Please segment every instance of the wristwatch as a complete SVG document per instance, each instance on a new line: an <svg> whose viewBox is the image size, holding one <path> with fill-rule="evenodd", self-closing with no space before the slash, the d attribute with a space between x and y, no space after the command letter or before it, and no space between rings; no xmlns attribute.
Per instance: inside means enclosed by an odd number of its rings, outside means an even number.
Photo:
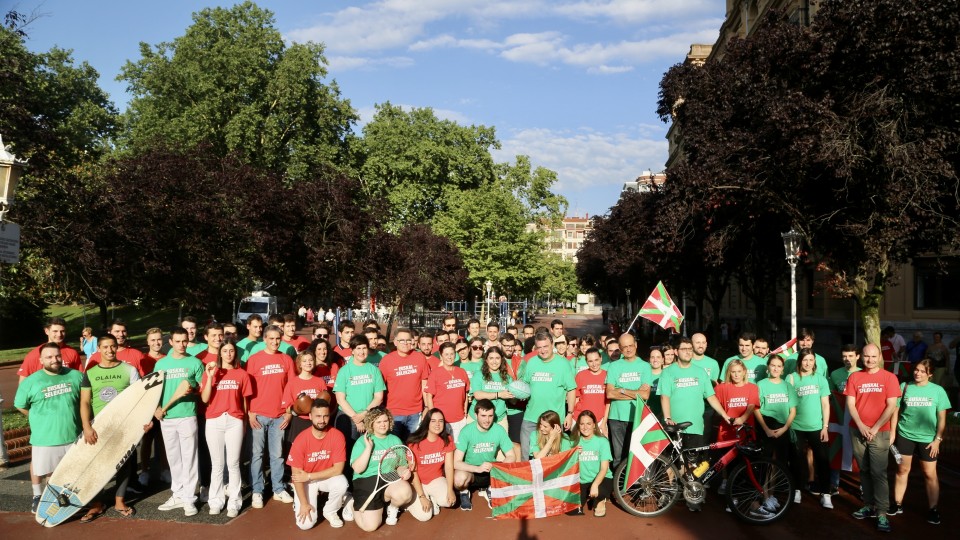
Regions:
<svg viewBox="0 0 960 540"><path fill-rule="evenodd" d="M943 441L943 437L941 436L937 436L936 435L935 440L943 442L941 441Z"/></svg>
<svg viewBox="0 0 960 540"><path fill-rule="evenodd" d="M621 387L620 389L619 387L619 391L621 395L626 395L625 389Z"/></svg>

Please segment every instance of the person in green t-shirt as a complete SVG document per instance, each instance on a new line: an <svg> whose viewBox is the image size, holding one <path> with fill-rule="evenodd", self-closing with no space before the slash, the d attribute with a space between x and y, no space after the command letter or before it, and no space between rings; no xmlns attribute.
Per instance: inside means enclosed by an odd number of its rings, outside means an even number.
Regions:
<svg viewBox="0 0 960 540"><path fill-rule="evenodd" d="M685 447L701 446L705 443L703 420L704 402L706 401L723 420L729 422L729 417L717 399L710 379L706 372L692 364L693 348L690 338L682 337L679 342L677 362L662 371L658 388L665 422L669 425L690 421L692 425L682 434Z"/></svg>
<svg viewBox="0 0 960 540"><path fill-rule="evenodd" d="M791 467L799 458L796 446L791 440L790 427L796 415L796 392L793 386L783 381L784 361L779 355L770 355L767 361L767 377L757 383L761 406L753 411L761 436L762 445L767 456L772 456Z"/></svg>
<svg viewBox="0 0 960 540"><path fill-rule="evenodd" d="M718 361L705 354L708 344L706 336L701 333L695 333L691 338L694 349L694 355L692 361L693 365L705 370L715 385L720 379L720 367Z"/></svg>
<svg viewBox="0 0 960 540"><path fill-rule="evenodd" d="M755 384L766 376L766 366L765 359L755 356L753 348L756 337L752 332L742 332L738 339L738 347L739 355L728 358L724 363L720 373L719 379L725 380L728 366L734 360L738 359L742 361L747 370L747 382Z"/></svg>
<svg viewBox="0 0 960 540"><path fill-rule="evenodd" d="M345 435L347 453L351 452L354 444L365 431L365 418L367 411L380 406L383 402L386 386L379 368L365 362L369 353L369 342L365 335L354 335L349 342L352 355L346 359L345 364L338 371L333 389L339 409L334 425Z"/></svg>
<svg viewBox="0 0 960 540"><path fill-rule="evenodd" d="M263 327L263 322L260 315L254 314L247 319L246 326L249 334L244 338L238 341L236 345L240 353L240 359L241 365L245 365L247 361L252 354L252 348L259 343L262 343Z"/></svg>
<svg viewBox="0 0 960 540"><path fill-rule="evenodd" d="M938 504L940 490L936 467L946 423L946 411L952 407L944 389L930 380L935 372L931 359L924 359L914 365L914 382L901 384L902 395L899 401L899 410L893 414L891 421L892 444L896 446L901 455L901 462L898 466L894 487L894 506L888 514L893 515L902 511L902 500L907 488L908 478L914 456L919 453L928 499L928 522L938 524L940 520Z"/></svg>
<svg viewBox="0 0 960 540"><path fill-rule="evenodd" d="M495 406L489 399L478 399L474 406L476 421L467 425L461 430L454 455L454 486L460 493L461 510L472 510L471 490L481 490L489 505L490 472L494 462L510 463L518 461L513 445L506 431L500 425L495 423ZM498 459L499 452L503 454L503 460Z"/></svg>
<svg viewBox="0 0 960 540"><path fill-rule="evenodd" d="M79 412L80 390L82 375L80 371L64 367L59 344L51 342L39 347L39 359L41 369L24 378L20 383L15 394L14 405L21 413L27 416L30 429L30 443L32 447L31 474L33 498L31 511L35 513L40 501L44 480L53 473L62 458L74 443L81 432Z"/></svg>
<svg viewBox="0 0 960 540"><path fill-rule="evenodd" d="M570 439L564 434L560 421L559 415L553 411L546 411L540 416L537 430L530 435L530 455L531 459L539 459L568 450L572 447Z"/></svg>
<svg viewBox="0 0 960 540"><path fill-rule="evenodd" d="M805 328L801 328L798 333L798 337L796 345L798 351L803 349L813 349L815 336L812 330ZM794 373L798 370L798 352L795 352L786 358L784 376ZM827 377L828 371L828 367L825 359L820 354L815 354L817 372Z"/></svg>
<svg viewBox="0 0 960 540"><path fill-rule="evenodd" d="M365 413L363 435L357 442L350 453L350 462L353 473L352 499L348 498L344 507L343 518L347 521L354 521L363 530L369 532L375 531L381 524L383 507L387 506L386 521L387 525L396 525L400 508L407 506L414 500L414 491L410 483L412 473L409 467L398 468L400 479L375 495L365 510L358 510L377 489L379 465L384 453L392 447L402 445L402 441L390 432L395 428L392 414L384 408L374 407ZM353 344L358 338L367 339L362 335L351 338L351 348L356 356L357 351Z"/></svg>
<svg viewBox="0 0 960 540"><path fill-rule="evenodd" d="M523 371L522 380L530 385L531 396L523 416L520 438L522 456L529 456L529 435L536 430L539 416L547 410L554 410L563 420L564 429L570 428L574 422L572 415L576 401L576 384L571 366L567 360L553 352L553 339L547 332L538 332L534 338L537 355L529 359Z"/></svg>
<svg viewBox="0 0 960 540"><path fill-rule="evenodd" d="M603 437L597 424L597 420L593 412L586 410L579 414L577 421L577 427L572 437L572 443L574 447L579 446L581 507L572 514L583 514L583 507L593 505L595 517L603 517L606 512L606 501L612 492L613 480L610 466L612 458L609 441Z"/></svg>
<svg viewBox="0 0 960 540"><path fill-rule="evenodd" d="M788 374L785 379L796 391L797 398L796 415L791 427L799 447L808 447L813 453L814 463L812 480L808 472L807 480L811 480L809 492L820 495L822 507L829 509L833 508L829 487L830 467L828 443L830 410L829 395L829 384L823 374L818 373L815 355L811 349L800 349L798 356L797 372ZM802 478L802 465L794 464L795 478ZM799 497L799 489L794 496Z"/></svg>
<svg viewBox="0 0 960 540"><path fill-rule="evenodd" d="M202 363L196 358L186 354L188 340L187 330L181 327L172 330L169 341L171 346L169 354L156 363L155 370L165 372L163 391L155 416L159 420L172 480L171 487L172 495L157 509L164 511L182 508L187 517L196 515L198 511L195 505L197 485L199 481L198 456L197 390L200 385L204 368ZM172 398L183 380L192 388L189 394L173 402Z"/></svg>
<svg viewBox="0 0 960 540"><path fill-rule="evenodd" d="M608 431L612 448L613 466L615 469L627 455L630 444L636 410L637 396L647 401L650 395L652 378L650 365L637 355L637 344L633 335L626 333L619 337L618 342L622 354L621 358L608 364L605 385L606 397L610 402L609 417L607 421Z"/></svg>
<svg viewBox="0 0 960 540"><path fill-rule="evenodd" d="M87 445L94 445L98 443L99 436L92 423L94 416L100 413L104 407L124 390L139 379L139 374L136 368L117 359L118 341L113 335L107 334L98 340L99 363L84 373L81 385L81 396L80 412L83 428L83 437ZM114 510L124 517L131 517L135 510L125 504L125 494L129 480L136 468L136 460L129 460L117 473ZM95 519L105 512L106 508L103 501L94 498L88 511L81 519L81 523L86 523ZM145 431L153 425L149 423L145 426Z"/></svg>

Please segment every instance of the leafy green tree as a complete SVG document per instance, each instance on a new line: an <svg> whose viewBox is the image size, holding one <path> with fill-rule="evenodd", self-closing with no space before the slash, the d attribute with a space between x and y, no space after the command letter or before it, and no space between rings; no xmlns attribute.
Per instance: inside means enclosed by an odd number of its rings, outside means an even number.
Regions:
<svg viewBox="0 0 960 540"><path fill-rule="evenodd" d="M573 261L564 260L560 255L551 252L545 254L541 268L543 274L540 289L541 294L549 294L551 298L557 301L568 302L575 302L578 291L577 275Z"/></svg>
<svg viewBox="0 0 960 540"><path fill-rule="evenodd" d="M141 59L124 65L119 79L127 82L132 96L120 140L124 148L140 152L159 142L189 149L206 142L221 157L233 152L247 163L285 174L288 179L301 181L322 165L346 165L348 132L358 117L347 100L343 99L335 82L324 84L327 73L322 45L313 43L287 45L276 28L273 14L248 1L230 8L206 8L194 14L193 23L182 36L153 47L141 42Z"/></svg>

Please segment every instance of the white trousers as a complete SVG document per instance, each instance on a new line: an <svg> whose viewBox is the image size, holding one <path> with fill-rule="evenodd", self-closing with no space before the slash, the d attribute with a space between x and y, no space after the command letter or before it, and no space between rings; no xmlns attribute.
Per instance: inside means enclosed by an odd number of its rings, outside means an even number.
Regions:
<svg viewBox="0 0 960 540"><path fill-rule="evenodd" d="M431 511L425 512L422 507L421 501L417 498L409 505L404 509L416 519L420 521L428 521L435 515L432 506L435 502L439 507L450 508L447 497L447 480L442 476L435 479L423 486L424 492L431 501Z"/></svg>
<svg viewBox="0 0 960 540"><path fill-rule="evenodd" d="M173 495L186 503L195 503L198 480L198 424L196 416L187 418L165 419L161 421L161 430L171 475L171 490Z"/></svg>
<svg viewBox="0 0 960 540"><path fill-rule="evenodd" d="M210 454L212 467L209 491L209 503L211 507L223 507L226 494L228 508L234 508L239 510L242 502L241 495L240 457L244 434L244 421L225 413L220 416L206 421L205 434L207 444ZM224 494L224 462L228 470L229 483Z"/></svg>
<svg viewBox="0 0 960 540"><path fill-rule="evenodd" d="M318 520L317 505L318 493L322 491L328 494L327 500L322 510L322 515L334 514L339 511L343 504L343 499L348 489L348 483L346 477L342 474L323 480L315 480L305 483L308 501L314 508L304 522L297 521L297 526L303 530L307 530L315 526ZM299 516L300 502L296 489L294 489L294 499L293 508L295 516Z"/></svg>

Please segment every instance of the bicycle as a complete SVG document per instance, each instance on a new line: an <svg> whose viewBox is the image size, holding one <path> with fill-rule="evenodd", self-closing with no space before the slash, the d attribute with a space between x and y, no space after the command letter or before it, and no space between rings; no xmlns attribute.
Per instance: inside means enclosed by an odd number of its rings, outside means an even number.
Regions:
<svg viewBox="0 0 960 540"><path fill-rule="evenodd" d="M627 467L631 460L626 460L618 466L614 474L614 496L619 505L630 514L641 517L653 517L663 514L673 506L682 495L692 510L696 510L706 500L706 489L710 481L739 457L740 461L733 469L727 481L726 507L741 520L754 524L767 524L777 521L785 515L793 501L794 487L788 470L777 461L761 457L761 449L753 438L748 436L753 429L746 425L738 427L738 439L719 442L700 447L684 449L680 435L692 422L684 422L679 424L662 426L671 444L632 485L626 486ZM726 449L730 449L718 458L701 460L698 456L709 450Z"/></svg>

